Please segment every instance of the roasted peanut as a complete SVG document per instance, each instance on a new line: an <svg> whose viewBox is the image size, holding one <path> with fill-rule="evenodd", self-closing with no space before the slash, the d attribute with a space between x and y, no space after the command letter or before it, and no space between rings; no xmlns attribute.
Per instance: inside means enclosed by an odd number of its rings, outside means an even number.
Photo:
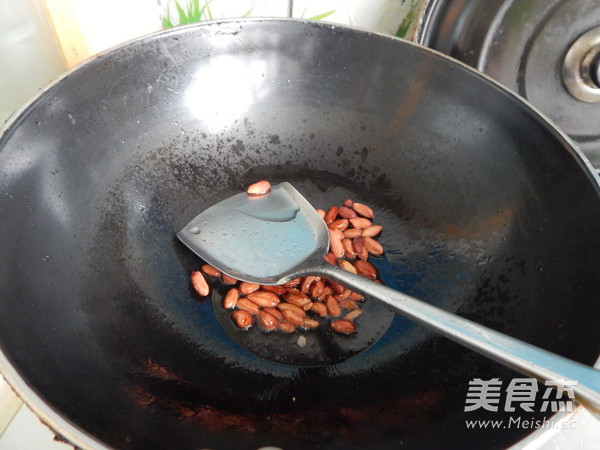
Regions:
<svg viewBox="0 0 600 450"><path fill-rule="evenodd" d="M221 275L221 280L223 284L228 285L233 285L237 284L238 280L234 278L223 273Z"/></svg>
<svg viewBox="0 0 600 450"><path fill-rule="evenodd" d="M262 195L267 194L270 190L270 184L269 182L265 180L261 180L248 186L247 189L247 193L250 195Z"/></svg>
<svg viewBox="0 0 600 450"><path fill-rule="evenodd" d="M355 267L350 261L346 260L342 260L339 262L339 266L343 269L352 273L356 274L358 272L357 271Z"/></svg>
<svg viewBox="0 0 600 450"><path fill-rule="evenodd" d="M343 231L344 237L350 239L354 238L359 237L362 235L363 230L358 228L349 228Z"/></svg>
<svg viewBox="0 0 600 450"><path fill-rule="evenodd" d="M383 248L381 244L372 238L370 237L365 237L364 240L364 246L369 253L375 256L381 256L383 253Z"/></svg>
<svg viewBox="0 0 600 450"><path fill-rule="evenodd" d="M304 309L296 305L290 303L284 302L283 302L278 305L278 309L283 312L284 311L289 310L294 312L302 317L304 317L306 314Z"/></svg>
<svg viewBox="0 0 600 450"><path fill-rule="evenodd" d="M343 231L347 229L349 225L349 221L346 219L337 219L327 226L331 229L342 231Z"/></svg>
<svg viewBox="0 0 600 450"><path fill-rule="evenodd" d="M349 221L354 228L363 229L365 229L373 224L369 219L362 217L358 217L353 219L349 219Z"/></svg>
<svg viewBox="0 0 600 450"><path fill-rule="evenodd" d="M357 202L353 202L352 207L352 208L357 214L366 218L370 219L374 218L374 214L371 208L366 205Z"/></svg>
<svg viewBox="0 0 600 450"><path fill-rule="evenodd" d="M355 310L360 308L358 304L353 300L349 298L348 299L342 300L339 302L340 306L342 309Z"/></svg>
<svg viewBox="0 0 600 450"><path fill-rule="evenodd" d="M201 270L208 276L215 277L219 277L221 276L221 272L210 264L205 264L201 266Z"/></svg>
<svg viewBox="0 0 600 450"><path fill-rule="evenodd" d="M280 299L278 295L272 292L268 291L259 290L254 292L249 293L245 298L246 298L255 303L259 306L264 308L277 306L280 302Z"/></svg>
<svg viewBox="0 0 600 450"><path fill-rule="evenodd" d="M237 288L230 288L226 294L223 299L223 307L226 309L233 309L236 307L238 299L239 299L239 292Z"/></svg>
<svg viewBox="0 0 600 450"><path fill-rule="evenodd" d="M352 240L348 238L346 238L342 240L342 244L344 251L345 257L349 259L355 259L357 255Z"/></svg>
<svg viewBox="0 0 600 450"><path fill-rule="evenodd" d="M304 294L308 293L310 290L312 283L319 277L313 276L308 276L303 279L303 280L300 286L300 292Z"/></svg>
<svg viewBox="0 0 600 450"><path fill-rule="evenodd" d="M286 291L287 293L287 288L283 285L261 285L261 289L268 291L273 292L278 295L283 295Z"/></svg>
<svg viewBox="0 0 600 450"><path fill-rule="evenodd" d="M332 280L328 280L330 285L332 289L334 294L338 295L343 293L346 289L343 285L337 282Z"/></svg>
<svg viewBox="0 0 600 450"><path fill-rule="evenodd" d="M279 323L279 329L283 332L288 333L292 333L296 331L296 326L291 323L287 321L283 321Z"/></svg>
<svg viewBox="0 0 600 450"><path fill-rule="evenodd" d="M341 309L338 301L332 296L328 296L324 301L326 307L329 315L334 317L338 317L341 313Z"/></svg>
<svg viewBox="0 0 600 450"><path fill-rule="evenodd" d="M367 261L361 259L357 259L359 260L354 261L354 265L358 274L370 279L376 279L377 275L377 269L372 264Z"/></svg>
<svg viewBox="0 0 600 450"><path fill-rule="evenodd" d="M202 272L198 271L194 271L191 275L191 282L194 289L200 296L206 296L209 294L210 290L209 286Z"/></svg>
<svg viewBox="0 0 600 450"><path fill-rule="evenodd" d="M246 295L253 292L257 291L261 286L258 284L246 282L241 282L239 285L239 290L242 295Z"/></svg>
<svg viewBox="0 0 600 450"><path fill-rule="evenodd" d="M349 298L352 293L352 291L351 290L346 288L341 294L338 294L334 296L338 301L349 299Z"/></svg>
<svg viewBox="0 0 600 450"><path fill-rule="evenodd" d="M330 252L337 258L342 258L344 255L344 249L339 235L337 231L329 229L330 239Z"/></svg>
<svg viewBox="0 0 600 450"><path fill-rule="evenodd" d="M343 317L344 320L352 321L359 317L362 313L362 310L357 308L358 309L354 309L348 313L344 316Z"/></svg>
<svg viewBox="0 0 600 450"><path fill-rule="evenodd" d="M325 255L324 259L329 263L333 265L337 265L337 259L335 255L333 253L329 252Z"/></svg>
<svg viewBox="0 0 600 450"><path fill-rule="evenodd" d="M241 329L245 329L251 326L253 322L253 316L249 312L242 310L235 310L232 314L232 318L236 326Z"/></svg>
<svg viewBox="0 0 600 450"><path fill-rule="evenodd" d="M363 237L371 237L375 236L380 233L382 229L382 225L371 225L363 229L362 234Z"/></svg>
<svg viewBox="0 0 600 450"><path fill-rule="evenodd" d="M284 297L286 301L297 306L301 308L304 308L304 306L310 303L311 303L311 299L305 294L293 292L288 292Z"/></svg>
<svg viewBox="0 0 600 450"><path fill-rule="evenodd" d="M300 315L294 311L290 310L283 310L282 313L284 317L285 320L298 327L302 326L304 323L305 316Z"/></svg>
<svg viewBox="0 0 600 450"><path fill-rule="evenodd" d="M349 219L356 218L357 214L354 210L349 207L345 206L342 206L338 208L338 214L341 218L345 219Z"/></svg>
<svg viewBox="0 0 600 450"><path fill-rule="evenodd" d="M324 303L318 302L313 302L311 308L312 311L318 315L324 317L328 314L327 308Z"/></svg>
<svg viewBox="0 0 600 450"><path fill-rule="evenodd" d="M303 324L302 323L302 328L306 328L308 329L315 328L319 326L319 322L313 319L305 318Z"/></svg>
<svg viewBox="0 0 600 450"><path fill-rule="evenodd" d="M265 310L260 310L257 315L258 322L264 329L269 330L275 330L278 326L278 319L274 316Z"/></svg>
<svg viewBox="0 0 600 450"><path fill-rule="evenodd" d="M347 335L356 333L356 324L351 321L343 319L338 319L340 320L335 320L331 322L331 327L334 331L338 333Z"/></svg>
<svg viewBox="0 0 600 450"><path fill-rule="evenodd" d="M324 217L324 220L326 224L327 225L331 224L336 218L338 214L338 210L337 206L331 206L327 211Z"/></svg>
<svg viewBox="0 0 600 450"><path fill-rule="evenodd" d="M311 286L310 293L311 297L315 298L315 299L319 298L322 294L324 290L325 286L323 281L319 279L314 282Z"/></svg>
<svg viewBox="0 0 600 450"><path fill-rule="evenodd" d="M259 310L259 306L255 303L245 297L240 297L237 301L237 308L248 312L252 314L257 314Z"/></svg>
<svg viewBox="0 0 600 450"><path fill-rule="evenodd" d="M271 314L275 317L280 321L284 320L282 313L280 310L274 307L268 307L264 309L267 312Z"/></svg>

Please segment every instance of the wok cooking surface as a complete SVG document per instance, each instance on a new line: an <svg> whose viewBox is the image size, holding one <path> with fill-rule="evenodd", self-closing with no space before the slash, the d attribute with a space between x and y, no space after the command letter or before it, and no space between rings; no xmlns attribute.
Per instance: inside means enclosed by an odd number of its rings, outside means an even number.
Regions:
<svg viewBox="0 0 600 450"><path fill-rule="evenodd" d="M193 296L188 275L202 264L174 236L195 213L259 180L288 181L304 191L313 205L334 205L348 197L371 205L384 229L381 241L387 253L379 268L386 284L516 337L590 365L596 359L599 338L600 332L594 325L598 313L600 243L592 225L600 220L597 181L565 138L520 101L490 81L434 53L399 40L330 25L295 21L252 20L199 25L148 36L101 56L67 75L29 106L6 131L0 142L0 229L4 250L0 256L0 344L3 370L30 403L41 403L45 418L81 445L92 442L119 448L255 448L269 444L289 448L365 448L376 442L378 448L469 446L470 441L501 449L523 436L528 430L465 430L464 402L470 379L513 378L518 375L395 316L385 334L367 350L337 364L321 367L301 367L264 360L241 348L220 324L211 303Z"/></svg>

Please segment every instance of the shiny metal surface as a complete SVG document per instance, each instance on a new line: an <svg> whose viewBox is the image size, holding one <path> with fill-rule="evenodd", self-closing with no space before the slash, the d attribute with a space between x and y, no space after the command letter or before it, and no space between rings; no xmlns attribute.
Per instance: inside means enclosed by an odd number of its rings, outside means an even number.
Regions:
<svg viewBox="0 0 600 450"><path fill-rule="evenodd" d="M586 55L579 54L575 61L566 63L569 68L565 84L563 69L566 53L576 45L574 51L578 53L576 41L600 25L600 2L585 0L496 0L492 2L475 0L431 0L426 11L427 17L422 19L423 24L418 31L415 41L441 51L466 63L491 76L538 107L569 135L585 153L595 167L600 168L600 133L597 128L600 121L600 105L595 103L598 89L588 80L589 72L587 68L583 71L583 79L577 66L589 64L580 58Z"/></svg>
<svg viewBox="0 0 600 450"><path fill-rule="evenodd" d="M600 25L586 32L574 42L565 55L562 72L565 85L569 92L576 98L583 101L593 103L600 102L600 79L598 75L600 54Z"/></svg>
<svg viewBox="0 0 600 450"><path fill-rule="evenodd" d="M528 430L467 431L456 422L464 417L465 389L474 377L512 377L515 373L406 321L395 320L377 345L337 365L317 371L260 360L235 344L219 324L211 302L193 297L188 275L199 263L173 236L197 212L259 179L290 180L315 205L327 206L347 198L362 199L376 209L384 228L386 257L380 260L383 282L416 297L585 364L597 360L600 250L600 190L596 174L568 137L546 121L540 113L490 79L435 52L393 38L333 25L283 20L236 20L188 27L145 37L102 55L63 77L26 107L5 129L0 140L0 227L3 249L0 253L0 369L26 402L61 434L84 448L255 448L272 444L287 448L358 448L378 443L378 448L464 447L474 440L488 448L503 448L521 438Z"/></svg>

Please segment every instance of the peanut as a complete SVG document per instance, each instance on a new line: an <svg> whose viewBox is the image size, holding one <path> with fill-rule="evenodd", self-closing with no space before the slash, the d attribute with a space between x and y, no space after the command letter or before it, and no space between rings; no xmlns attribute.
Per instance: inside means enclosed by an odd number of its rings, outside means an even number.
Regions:
<svg viewBox="0 0 600 450"><path fill-rule="evenodd" d="M272 307L268 307L264 309L264 310L269 313L275 317L280 321L283 321L284 319L282 313L279 309Z"/></svg>
<svg viewBox="0 0 600 450"><path fill-rule="evenodd" d="M343 233L345 237L346 238L350 239L362 236L363 230L359 228L349 228L345 230L344 229Z"/></svg>
<svg viewBox="0 0 600 450"><path fill-rule="evenodd" d="M258 313L259 309L258 305L247 298L245 297L240 297L239 299L238 297L237 305L236 305L238 309L246 311L254 315Z"/></svg>
<svg viewBox="0 0 600 450"><path fill-rule="evenodd" d="M341 313L341 309L338 301L332 296L328 296L325 300L324 302L327 309L329 315L334 317L338 317Z"/></svg>
<svg viewBox="0 0 600 450"><path fill-rule="evenodd" d="M259 306L264 308L277 306L280 302L279 296L273 292L267 291L257 290L259 291L251 292L245 297Z"/></svg>
<svg viewBox="0 0 600 450"><path fill-rule="evenodd" d="M191 275L191 282L194 289L200 296L206 296L209 294L210 290L209 286L202 272L198 271L194 271Z"/></svg>
<svg viewBox="0 0 600 450"><path fill-rule="evenodd" d="M374 218L374 214L371 208L366 205L357 202L353 202L352 207L352 208L357 214L366 218L370 219Z"/></svg>
<svg viewBox="0 0 600 450"><path fill-rule="evenodd" d="M328 210L325 215L324 220L326 224L326 225L330 225L336 218L338 213L338 208L335 206L331 206Z"/></svg>
<svg viewBox="0 0 600 450"><path fill-rule="evenodd" d="M205 264L201 266L201 270L208 276L215 277L219 277L221 276L221 272L210 264Z"/></svg>
<svg viewBox="0 0 600 450"><path fill-rule="evenodd" d="M303 323L302 326L302 328L308 328L308 329L312 328L316 328L319 326L319 322L313 319L306 318Z"/></svg>
<svg viewBox="0 0 600 450"><path fill-rule="evenodd" d="M362 217L358 217L353 219L349 219L350 224L355 228L361 229L365 229L373 224L369 219Z"/></svg>
<svg viewBox="0 0 600 450"><path fill-rule="evenodd" d="M323 281L319 279L314 282L311 287L310 292L311 297L315 298L319 298L322 294L324 290L325 286Z"/></svg>
<svg viewBox="0 0 600 450"><path fill-rule="evenodd" d="M270 184L269 182L265 180L261 180L248 186L247 189L247 194L252 195L262 195L267 194L270 190Z"/></svg>
<svg viewBox="0 0 600 450"><path fill-rule="evenodd" d="M293 292L289 292L285 295L284 299L285 298L287 302L295 305L301 308L304 308L304 306L310 303L311 303L311 299L305 294Z"/></svg>
<svg viewBox="0 0 600 450"><path fill-rule="evenodd" d="M258 322L264 329L269 330L273 330L278 327L278 322L277 318L268 312L264 310L260 310L257 316Z"/></svg>
<svg viewBox="0 0 600 450"><path fill-rule="evenodd" d="M340 267L345 270L355 274L357 273L357 270L355 266L350 262L346 260L341 260L339 263Z"/></svg>
<svg viewBox="0 0 600 450"><path fill-rule="evenodd" d="M302 317L306 316L305 310L298 306L290 303L284 302L283 302L278 305L278 309L283 312L287 310L293 311L294 312Z"/></svg>
<svg viewBox="0 0 600 450"><path fill-rule="evenodd" d="M279 329L283 332L288 333L292 333L296 331L296 326L291 323L287 321L283 321L279 323Z"/></svg>
<svg viewBox="0 0 600 450"><path fill-rule="evenodd" d="M380 233L382 229L382 225L371 225L363 229L362 234L363 237L371 237L375 236Z"/></svg>
<svg viewBox="0 0 600 450"><path fill-rule="evenodd" d="M344 255L344 249L341 240L336 230L329 230L330 238L330 250L333 255L337 258L342 258Z"/></svg>
<svg viewBox="0 0 600 450"><path fill-rule="evenodd" d="M335 255L333 253L329 252L325 255L324 259L329 263L333 265L337 265L337 259Z"/></svg>
<svg viewBox="0 0 600 450"><path fill-rule="evenodd" d="M307 276L307 278L306 276L301 284L300 291L300 292L304 294L308 293L310 290L312 283L319 277L313 276Z"/></svg>
<svg viewBox="0 0 600 450"><path fill-rule="evenodd" d="M233 285L237 284L238 280L234 278L223 273L221 275L221 280L223 284L228 285Z"/></svg>
<svg viewBox="0 0 600 450"><path fill-rule="evenodd" d="M376 279L377 275L377 269L369 262L361 259L357 259L359 260L354 261L354 265L358 274L370 279Z"/></svg>
<svg viewBox="0 0 600 450"><path fill-rule="evenodd" d="M344 316L343 317L344 320L352 321L359 317L362 313L362 310L360 309L355 309L351 311Z"/></svg>
<svg viewBox="0 0 600 450"><path fill-rule="evenodd" d="M235 310L232 314L232 318L236 326L241 329L245 329L251 326L253 322L253 316L249 312L242 310Z"/></svg>
<svg viewBox="0 0 600 450"><path fill-rule="evenodd" d="M349 219L356 218L357 214L354 210L349 207L345 206L342 206L338 208L338 214L341 218L345 219Z"/></svg>
<svg viewBox="0 0 600 450"><path fill-rule="evenodd" d="M311 308L312 311L318 315L322 317L326 316L328 313L327 308L324 303L318 302L313 302Z"/></svg>
<svg viewBox="0 0 600 450"><path fill-rule="evenodd" d="M331 322L331 327L335 332L347 335L356 333L356 324L351 321L343 319L338 319L340 320L335 320Z"/></svg>
<svg viewBox="0 0 600 450"><path fill-rule="evenodd" d="M285 320L298 327L302 326L304 324L305 316L302 316L291 310L284 310L282 313L284 317Z"/></svg>
<svg viewBox="0 0 600 450"><path fill-rule="evenodd" d="M233 309L236 307L239 297L239 292L237 288L230 288L226 294L223 299L223 307L226 309Z"/></svg>
<svg viewBox="0 0 600 450"><path fill-rule="evenodd" d="M253 292L257 291L261 286L258 284L246 282L241 282L239 286L239 290L243 296Z"/></svg>
<svg viewBox="0 0 600 450"><path fill-rule="evenodd" d="M268 291L273 292L278 295L282 295L287 292L287 288L283 285L261 285L261 289Z"/></svg>
<svg viewBox="0 0 600 450"><path fill-rule="evenodd" d="M342 240L342 244L346 258L351 259L355 259L357 255L356 251L355 251L353 243L351 239L346 238Z"/></svg>
<svg viewBox="0 0 600 450"><path fill-rule="evenodd" d="M381 244L372 238L370 237L365 237L364 240L364 246L369 253L375 256L381 256L383 253L383 248Z"/></svg>
<svg viewBox="0 0 600 450"><path fill-rule="evenodd" d="M347 229L349 225L349 221L346 219L337 219L327 226L331 229L342 231L343 231Z"/></svg>

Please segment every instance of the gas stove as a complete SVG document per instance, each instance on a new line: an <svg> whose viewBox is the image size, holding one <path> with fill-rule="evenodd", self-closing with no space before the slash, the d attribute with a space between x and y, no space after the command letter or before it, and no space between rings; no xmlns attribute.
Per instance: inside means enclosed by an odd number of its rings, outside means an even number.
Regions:
<svg viewBox="0 0 600 450"><path fill-rule="evenodd" d="M492 1L470 0L432 0L424 2L421 17L412 37L415 42L433 48L483 72L526 99L563 130L585 154L597 171L600 167L600 2L585 0L504 0Z"/></svg>

